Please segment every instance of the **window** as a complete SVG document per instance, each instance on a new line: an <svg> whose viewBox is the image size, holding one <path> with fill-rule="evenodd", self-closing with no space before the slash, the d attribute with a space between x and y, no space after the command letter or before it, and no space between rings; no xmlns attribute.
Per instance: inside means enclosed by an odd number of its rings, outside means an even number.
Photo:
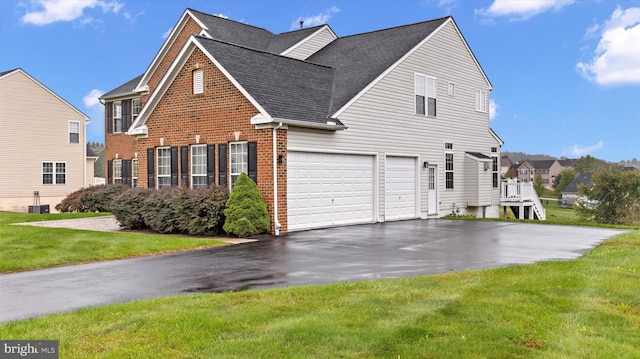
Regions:
<svg viewBox="0 0 640 359"><path fill-rule="evenodd" d="M136 98L132 99L132 114L133 120L135 120L139 114L141 110L142 106L141 105L141 98Z"/></svg>
<svg viewBox="0 0 640 359"><path fill-rule="evenodd" d="M491 156L492 158L492 164L493 188L498 188L499 180L499 176L498 167L499 169L498 162L497 147L491 147L491 150L492 154L496 154Z"/></svg>
<svg viewBox="0 0 640 359"><path fill-rule="evenodd" d="M122 132L122 107L121 102L114 102L113 105L113 122L114 130L113 128L114 133L117 133Z"/></svg>
<svg viewBox="0 0 640 359"><path fill-rule="evenodd" d="M475 107L476 111L482 112L486 112L486 92L477 90L475 92Z"/></svg>
<svg viewBox="0 0 640 359"><path fill-rule="evenodd" d="M69 143L79 143L80 131L80 123L76 121L70 121L69 124Z"/></svg>
<svg viewBox="0 0 640 359"><path fill-rule="evenodd" d="M449 82L448 85L448 95L451 96L455 96L455 83L451 82Z"/></svg>
<svg viewBox="0 0 640 359"><path fill-rule="evenodd" d="M454 187L454 154L450 152L446 152L445 155L445 188L448 189L453 189Z"/></svg>
<svg viewBox="0 0 640 359"><path fill-rule="evenodd" d="M233 188L235 182L241 173L248 173L248 145L246 141L242 143L230 143L230 166L231 184L230 188Z"/></svg>
<svg viewBox="0 0 640 359"><path fill-rule="evenodd" d="M131 160L132 172L132 185L133 187L137 187L138 185L138 160L139 159L135 158Z"/></svg>
<svg viewBox="0 0 640 359"><path fill-rule="evenodd" d="M436 117L436 95L437 83L435 78L423 75L415 74L414 81L414 87L416 110L416 114L423 114L432 117Z"/></svg>
<svg viewBox="0 0 640 359"><path fill-rule="evenodd" d="M115 159L117 160L113 160L113 183L116 184L121 184L123 183L122 172L122 160L120 159Z"/></svg>
<svg viewBox="0 0 640 359"><path fill-rule="evenodd" d="M171 187L171 147L165 147L163 148L157 148L157 170L158 184L158 188Z"/></svg>
<svg viewBox="0 0 640 359"><path fill-rule="evenodd" d="M197 69L193 71L193 93L196 94L201 94L204 92L203 79L203 70L201 69Z"/></svg>
<svg viewBox="0 0 640 359"><path fill-rule="evenodd" d="M42 162L42 184L66 184L66 163L62 162Z"/></svg>
<svg viewBox="0 0 640 359"><path fill-rule="evenodd" d="M191 178L192 188L207 188L207 145L191 145Z"/></svg>

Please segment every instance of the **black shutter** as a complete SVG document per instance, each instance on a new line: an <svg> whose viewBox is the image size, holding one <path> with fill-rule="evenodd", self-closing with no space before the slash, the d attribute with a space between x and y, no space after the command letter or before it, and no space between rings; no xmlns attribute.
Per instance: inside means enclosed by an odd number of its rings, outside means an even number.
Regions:
<svg viewBox="0 0 640 359"><path fill-rule="evenodd" d="M106 121L106 132L108 133L112 133L113 131L113 117L112 113L113 109L113 103L108 101L105 105Z"/></svg>
<svg viewBox="0 0 640 359"><path fill-rule="evenodd" d="M188 160L188 146L181 146L180 149L180 163L181 181L182 187L184 187L188 188L189 186L189 177L188 172L189 174L188 167L189 169Z"/></svg>
<svg viewBox="0 0 640 359"><path fill-rule="evenodd" d="M129 186L131 185L131 160L122 160L122 183Z"/></svg>
<svg viewBox="0 0 640 359"><path fill-rule="evenodd" d="M227 187L227 144L218 144L219 172L219 186Z"/></svg>
<svg viewBox="0 0 640 359"><path fill-rule="evenodd" d="M107 184L113 184L113 162L112 160L108 160L107 163Z"/></svg>
<svg viewBox="0 0 640 359"><path fill-rule="evenodd" d="M179 147L175 146L171 148L171 186L178 186L178 148Z"/></svg>
<svg viewBox="0 0 640 359"><path fill-rule="evenodd" d="M207 185L210 187L215 185L215 145L213 144L208 144L207 147Z"/></svg>
<svg viewBox="0 0 640 359"><path fill-rule="evenodd" d="M155 178L154 171L155 167L154 162L155 152L154 148L148 148L147 151L147 187L150 188L155 188L155 181L154 183Z"/></svg>
<svg viewBox="0 0 640 359"><path fill-rule="evenodd" d="M129 128L131 124L131 99L127 100L123 100L122 103L122 131L124 132L128 131Z"/></svg>
<svg viewBox="0 0 640 359"><path fill-rule="evenodd" d="M257 143L255 142L249 142L248 145L248 175L256 184L257 182Z"/></svg>

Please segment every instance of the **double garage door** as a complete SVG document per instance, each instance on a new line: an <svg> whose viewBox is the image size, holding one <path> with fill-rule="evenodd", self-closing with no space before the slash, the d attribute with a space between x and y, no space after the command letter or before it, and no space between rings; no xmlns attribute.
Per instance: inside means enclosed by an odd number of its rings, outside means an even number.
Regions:
<svg viewBox="0 0 640 359"><path fill-rule="evenodd" d="M375 204L375 156L369 155L341 154L289 151L287 161L288 230L292 231L341 225L364 223L370 223L376 220L374 208ZM415 158L386 157L385 205L386 219L415 218L416 196Z"/></svg>

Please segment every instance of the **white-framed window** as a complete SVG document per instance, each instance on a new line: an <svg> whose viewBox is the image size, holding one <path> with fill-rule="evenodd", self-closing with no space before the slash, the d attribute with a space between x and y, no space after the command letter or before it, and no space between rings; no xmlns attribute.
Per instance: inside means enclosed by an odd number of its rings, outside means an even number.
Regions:
<svg viewBox="0 0 640 359"><path fill-rule="evenodd" d="M138 185L138 165L139 163L137 158L135 158L131 160L132 172L132 185L133 187L137 187Z"/></svg>
<svg viewBox="0 0 640 359"><path fill-rule="evenodd" d="M132 102L132 116L133 120L135 120L139 114L141 110L142 107L141 102L141 98L133 98L131 104Z"/></svg>
<svg viewBox="0 0 640 359"><path fill-rule="evenodd" d="M493 188L498 188L499 182L499 160L497 147L491 147L492 159L492 174Z"/></svg>
<svg viewBox="0 0 640 359"><path fill-rule="evenodd" d="M113 171L113 183L116 184L121 184L123 183L122 172L122 160L120 159L116 159L112 161Z"/></svg>
<svg viewBox="0 0 640 359"><path fill-rule="evenodd" d="M448 82L448 95L451 96L455 96L455 83L453 82Z"/></svg>
<svg viewBox="0 0 640 359"><path fill-rule="evenodd" d="M162 147L157 149L157 168L158 188L171 187L171 147Z"/></svg>
<svg viewBox="0 0 640 359"><path fill-rule="evenodd" d="M66 184L66 162L42 162L42 184Z"/></svg>
<svg viewBox="0 0 640 359"><path fill-rule="evenodd" d="M191 185L194 189L207 187L207 145L191 145Z"/></svg>
<svg viewBox="0 0 640 359"><path fill-rule="evenodd" d="M201 94L204 92L203 75L203 70L201 69L197 69L192 72L193 79L193 93L196 94Z"/></svg>
<svg viewBox="0 0 640 359"><path fill-rule="evenodd" d="M437 86L437 78L419 74L414 74L414 82L415 104L416 114L426 115L430 117L436 117L436 108Z"/></svg>
<svg viewBox="0 0 640 359"><path fill-rule="evenodd" d="M69 143L80 143L80 123L77 121L69 121Z"/></svg>
<svg viewBox="0 0 640 359"><path fill-rule="evenodd" d="M113 102L113 132L116 133L122 132L122 105L120 101L116 101L118 102Z"/></svg>
<svg viewBox="0 0 640 359"><path fill-rule="evenodd" d="M481 112L485 112L487 111L486 107L487 99L487 94L485 91L477 90L475 92L475 110Z"/></svg>
<svg viewBox="0 0 640 359"><path fill-rule="evenodd" d="M445 155L444 153L445 159L445 189L454 189L454 160L453 143L445 143Z"/></svg>
<svg viewBox="0 0 640 359"><path fill-rule="evenodd" d="M230 175L231 179L230 184L230 190L234 186L235 182L242 172L248 173L248 142L238 142L236 143L230 143L230 149L229 153L230 159Z"/></svg>

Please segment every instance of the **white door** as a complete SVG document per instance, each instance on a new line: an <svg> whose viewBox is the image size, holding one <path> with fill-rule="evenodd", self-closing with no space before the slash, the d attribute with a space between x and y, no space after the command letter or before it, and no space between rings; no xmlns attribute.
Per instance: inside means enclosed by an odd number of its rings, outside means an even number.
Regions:
<svg viewBox="0 0 640 359"><path fill-rule="evenodd" d="M428 214L433 215L438 213L437 198L437 166L428 166L428 187L427 196Z"/></svg>
<svg viewBox="0 0 640 359"><path fill-rule="evenodd" d="M292 231L341 225L361 223L369 223L374 221L374 157L365 155L336 154L289 151L287 161L287 193L288 215L288 230Z"/></svg>
<svg viewBox="0 0 640 359"><path fill-rule="evenodd" d="M394 220L416 218L416 186L416 158L412 157L387 157L385 167L385 220Z"/></svg>

